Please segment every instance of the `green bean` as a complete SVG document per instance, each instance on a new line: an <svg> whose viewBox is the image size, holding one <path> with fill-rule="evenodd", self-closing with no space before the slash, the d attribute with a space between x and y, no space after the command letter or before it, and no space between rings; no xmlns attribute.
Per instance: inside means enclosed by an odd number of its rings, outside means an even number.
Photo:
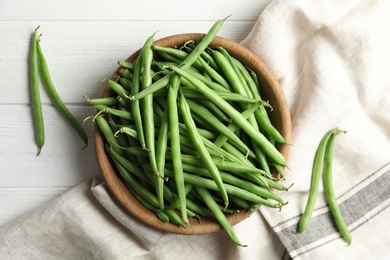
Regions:
<svg viewBox="0 0 390 260"><path fill-rule="evenodd" d="M168 47L157 46L153 46L153 50L154 50L158 53L164 57L166 57L168 61L172 61L180 64L181 62L187 58L189 54L186 52L179 49ZM192 66L197 69L201 69L202 68L202 64L200 63L198 59L193 62ZM167 55L164 54L169 54Z"/></svg>
<svg viewBox="0 0 390 260"><path fill-rule="evenodd" d="M40 94L39 85L39 74L37 46L37 30L39 29L39 25L34 31L31 36L29 59L30 89L31 93L33 112L34 116L35 130L36 140L38 147L37 157L40 154L41 150L44 145L45 141L45 133L44 124Z"/></svg>
<svg viewBox="0 0 390 260"><path fill-rule="evenodd" d="M222 149L222 148L215 145L209 140L201 136L201 138L208 151L211 155L219 158L223 158L230 161L238 163L242 163L242 161L226 151L227 150ZM192 146L192 142L190 138L189 139L188 134L187 132L180 135L180 143L190 146Z"/></svg>
<svg viewBox="0 0 390 260"><path fill-rule="evenodd" d="M167 214L166 215L163 211L159 210L150 203L136 192L128 183L127 185L128 189L129 189L136 199L142 203L145 207L154 212L159 219L163 222L169 222L169 218L170 219Z"/></svg>
<svg viewBox="0 0 390 260"><path fill-rule="evenodd" d="M134 64L126 61L118 61L118 65L120 65L122 67L127 68L132 70L133 68L134 70Z"/></svg>
<svg viewBox="0 0 390 260"><path fill-rule="evenodd" d="M165 211L164 211L168 216L170 220L171 221L175 224L180 226L184 226L184 225L181 218L172 210L167 210Z"/></svg>
<svg viewBox="0 0 390 260"><path fill-rule="evenodd" d="M314 208L316 200L317 199L321 173L323 169L326 146L330 137L333 133L335 129L330 129L332 130L328 130L321 140L316 152L311 177L311 181L309 194L304 213L301 217L298 227L297 232L300 233L304 231L308 227Z"/></svg>
<svg viewBox="0 0 390 260"><path fill-rule="evenodd" d="M207 86L212 89L216 91L218 91L226 93L232 93L231 91L227 89L223 86L216 82L210 80L203 76L202 74L198 73L194 73L191 69L187 69L189 73L190 73L201 81ZM181 81L183 85L195 88L187 79L183 78L182 77Z"/></svg>
<svg viewBox="0 0 390 260"><path fill-rule="evenodd" d="M125 68L121 68L120 70L119 68L119 74L124 78L125 78L131 82L133 78L133 74L129 69Z"/></svg>
<svg viewBox="0 0 390 260"><path fill-rule="evenodd" d="M123 135L119 136L115 133L118 132L120 132L120 128L117 123L112 116L108 116L107 121L110 126L112 131L118 142L117 143L119 144L111 144L114 145L118 145L119 149L121 147L125 147L129 146L129 142L127 136Z"/></svg>
<svg viewBox="0 0 390 260"><path fill-rule="evenodd" d="M119 96L117 96L117 98L119 102L119 106L121 106L121 108L125 108L127 111L131 111L131 106L127 99L125 99Z"/></svg>
<svg viewBox="0 0 390 260"><path fill-rule="evenodd" d="M245 151L245 155L234 146L228 142L227 142L222 145L222 148L228 152L229 153L236 157L243 163L249 165L253 165L248 159L248 157L255 158L257 158L256 157L253 152L249 150L247 151Z"/></svg>
<svg viewBox="0 0 390 260"><path fill-rule="evenodd" d="M221 161L217 159L212 159L212 160L218 169L222 171L227 171L235 173L241 173L252 174L261 176L263 175L267 175L264 171L253 166L245 165L235 162L231 162L224 160L221 164ZM198 166L203 166L203 162L201 161L199 157L196 157L192 155L188 155L182 154L182 162L185 163ZM167 151L166 157L167 159L171 159L172 161L172 155L168 152Z"/></svg>
<svg viewBox="0 0 390 260"><path fill-rule="evenodd" d="M136 127L137 132L139 137L139 141L142 147L146 148L145 141L144 132L141 113L139 100L136 100L132 102L132 104L130 110L133 114L134 120ZM140 88L140 81L142 70L142 65L143 63L142 58L143 60L142 55L139 55L134 67L134 71L132 84L131 95L133 96L139 92Z"/></svg>
<svg viewBox="0 0 390 260"><path fill-rule="evenodd" d="M118 104L118 102L119 102L117 97L108 97L102 98L92 99L84 95L84 99L89 103L93 105L99 105L114 106Z"/></svg>
<svg viewBox="0 0 390 260"><path fill-rule="evenodd" d="M156 162L155 145L155 127L154 123L153 100L153 95L150 94L145 97L142 104L143 106L143 111L142 111L145 135L145 142L147 151L149 151L149 158L152 169L155 174L159 175ZM146 41L141 52L142 59L142 66L143 70L142 73L141 82L143 89L148 88L152 83L151 69L151 65L153 58L153 53L151 47L153 43L154 39L154 34L146 40Z"/></svg>
<svg viewBox="0 0 390 260"><path fill-rule="evenodd" d="M226 101L231 101L236 102L253 104L254 103L259 103L263 104L267 106L268 103L260 100L258 100L244 96L241 95L236 93L225 91L214 90L216 89L213 90L222 98ZM195 89L186 87L181 87L181 89L185 97L189 98L206 99L206 97L201 93Z"/></svg>
<svg viewBox="0 0 390 260"><path fill-rule="evenodd" d="M259 112L258 110L255 114L257 121L261 127L268 135L279 143L286 143L286 142L281 134L272 124L265 109L266 108L261 108ZM259 86L256 80L255 82L252 76L251 78L250 75L240 62L237 62L238 67L241 72L243 76L247 81L249 87L252 94L255 99L261 99L261 97L259 91ZM253 71L252 74L256 75Z"/></svg>
<svg viewBox="0 0 390 260"><path fill-rule="evenodd" d="M199 56L198 61L200 61L202 67L214 81L218 83L224 87L229 90L231 90L231 87L228 81L220 74L216 71L206 62L200 57Z"/></svg>
<svg viewBox="0 0 390 260"><path fill-rule="evenodd" d="M330 138L328 142L327 147L325 153L324 178L324 183L326 198L328 202L330 209L336 224L339 229L341 234L349 246L352 242L352 238L345 221L343 217L339 207L337 203L333 187L332 180L333 149L335 137L338 134L345 131L336 128Z"/></svg>
<svg viewBox="0 0 390 260"><path fill-rule="evenodd" d="M224 187L229 195L237 196L251 202L258 203L271 208L279 208L283 207L286 203L274 203L255 194L244 189L237 187L233 185L224 183ZM186 183L195 185L193 187L201 187L216 191L219 191L219 189L213 180L207 178L201 177L192 174L184 173L183 174ZM170 177L173 176L173 172L167 169L165 173Z"/></svg>
<svg viewBox="0 0 390 260"><path fill-rule="evenodd" d="M252 98L254 97L249 88L248 83L245 79L234 60L234 59L224 48L220 47L219 49L221 54L215 51L213 53L215 57L220 57L215 59L222 65L222 69L225 73L230 81L233 85L233 87L237 92ZM263 150L258 143L253 143L252 145L255 153L258 158L258 161L262 168L270 174L270 171L267 160L265 154ZM251 124L256 130L260 130L258 123L254 115L250 115L248 120ZM263 123L268 123L269 128L273 127L269 120ZM260 114L261 116L260 110L256 110L253 114ZM242 108L247 108L247 104L242 104Z"/></svg>
<svg viewBox="0 0 390 260"><path fill-rule="evenodd" d="M252 206L245 200L236 196L231 195L230 198L231 201L240 209L244 209L249 210Z"/></svg>
<svg viewBox="0 0 390 260"><path fill-rule="evenodd" d="M211 55L205 51L203 51L200 55L200 57L210 65L213 69L219 73L220 73L220 68L215 61ZM186 49L190 52L197 47L195 43L189 43L184 45L188 47Z"/></svg>
<svg viewBox="0 0 390 260"><path fill-rule="evenodd" d="M217 135L216 134L215 132L212 132L208 130L203 129L198 127L197 130L199 134L203 137L207 139L215 139ZM180 133L184 133L183 134L188 130L186 130L186 126L183 123L179 123L179 127Z"/></svg>
<svg viewBox="0 0 390 260"><path fill-rule="evenodd" d="M137 193L141 196L153 206L157 208L159 204L156 196L150 192L146 189L144 189L141 183L120 164L116 162L116 165L120 174L131 187ZM164 211L173 222L178 225L183 225L180 219L174 211L170 210L165 210L167 211Z"/></svg>
<svg viewBox="0 0 390 260"><path fill-rule="evenodd" d="M137 140L138 140L138 133L134 129L127 127L122 127L115 133L114 134L116 137L118 133L124 133L132 137Z"/></svg>
<svg viewBox="0 0 390 260"><path fill-rule="evenodd" d="M122 145L118 147L121 149L122 149L127 152L134 155L144 157L148 157L148 153L142 147L138 146L139 147L127 146L122 146Z"/></svg>
<svg viewBox="0 0 390 260"><path fill-rule="evenodd" d="M182 175L182 169L180 157L180 143L178 127L177 122L178 122L178 118L176 101L178 89L179 80L177 76L175 76L170 79L171 83L171 87L168 92L168 103L170 114L170 121L171 143L172 152L175 159L173 160L174 164L175 179L178 190L178 195L180 199L182 217L185 222L188 222L186 213L185 209L184 182ZM187 57L181 64L182 68L185 69L189 68L195 61L208 45L222 26L226 18L216 22L198 45ZM163 86L168 85L163 80L166 76L159 81L164 82ZM138 96L142 96L141 94ZM135 99L135 95L133 98Z"/></svg>
<svg viewBox="0 0 390 260"><path fill-rule="evenodd" d="M163 192L164 180L163 181L164 176L165 160L165 155L167 148L168 139L169 125L169 114L168 107L166 107L161 123L160 128L158 134L157 144L156 151L156 161L157 169L159 173L161 178L158 178L157 185L158 186L159 186L157 190L160 194L158 194L158 196L160 204L160 208L164 208L163 196Z"/></svg>
<svg viewBox="0 0 390 260"><path fill-rule="evenodd" d="M118 82L122 87L128 91L131 91L132 86L132 82L126 78L122 77L119 77Z"/></svg>
<svg viewBox="0 0 390 260"><path fill-rule="evenodd" d="M196 126L191 116L190 109L188 104L183 94L180 91L180 97L179 101L181 113L189 135L198 154L204 165L208 170L210 175L215 182L218 187L224 202L226 209L228 205L228 197L225 189L224 189L222 180L217 167L213 162L209 152L207 150L202 141L201 137L197 131Z"/></svg>
<svg viewBox="0 0 390 260"><path fill-rule="evenodd" d="M180 204L179 210L181 211L183 222L188 223L187 211L186 210L185 185L183 175L182 163L181 158L181 141L178 123L179 122L178 113L177 103L177 99L179 84L179 78L175 74L171 79L171 86L168 91L167 104L168 102L169 119L170 139L172 158L174 173L174 178L176 186L178 196Z"/></svg>
<svg viewBox="0 0 390 260"><path fill-rule="evenodd" d="M208 207L212 212L220 224L234 242L236 244L240 246L246 246L242 244L241 244L234 231L232 227L226 217L212 197L208 191L208 190L202 187L197 186L196 189L201 197Z"/></svg>
<svg viewBox="0 0 390 260"><path fill-rule="evenodd" d="M187 78L190 81L206 96L222 109L225 113L231 117L234 122L238 125L257 143L262 147L266 154L277 163L284 166L287 164L283 156L267 139L267 138L254 128L244 117L227 102L220 97L213 91L209 89L206 85L185 71L177 67L171 67L171 69L180 75Z"/></svg>
<svg viewBox="0 0 390 260"><path fill-rule="evenodd" d="M250 150L248 146L242 142L242 140L237 136L228 128L215 117L209 110L202 106L191 100L187 100L187 102L191 110L204 120L206 122L222 134L223 134L235 144L240 150L244 152L249 153Z"/></svg>
<svg viewBox="0 0 390 260"><path fill-rule="evenodd" d="M117 116L125 119L132 120L133 120L132 113L126 110L123 110L115 109L111 107L104 105L94 105L95 108L103 113L105 113Z"/></svg>
<svg viewBox="0 0 390 260"><path fill-rule="evenodd" d="M212 54L217 63L221 68L221 69L231 86L235 93L238 93L242 95L246 96L247 94L243 86L242 85L242 79L236 74L232 65L226 57L219 51L212 50Z"/></svg>
<svg viewBox="0 0 390 260"><path fill-rule="evenodd" d="M210 29L202 39L196 47L179 66L184 70L187 69L192 65L211 42L221 28L228 17L217 21ZM165 76L155 83L153 83L150 87L131 97L131 100L135 100L140 99L168 85L172 74L170 73Z"/></svg>
<svg viewBox="0 0 390 260"><path fill-rule="evenodd" d="M110 87L121 97L126 100L128 99L130 94L129 91L124 88L118 83L110 79L108 81Z"/></svg>
<svg viewBox="0 0 390 260"><path fill-rule="evenodd" d="M197 103L198 103L203 107L209 110L219 121L231 123L231 119L213 103L210 100L206 99L201 99L196 102Z"/></svg>
<svg viewBox="0 0 390 260"><path fill-rule="evenodd" d="M241 188L247 191L262 197L264 197L275 200L283 204L282 198L276 194L272 192L267 188L262 188L264 187L263 182L259 183L259 179L255 178L249 178L252 177L256 177L260 175L248 174L240 174L236 172L229 173L224 171L220 171L221 177L224 183L233 185L239 188ZM183 168L185 172L203 176L208 178L209 176L207 169L202 168L189 164L183 164ZM241 179L245 178L246 180Z"/></svg>
<svg viewBox="0 0 390 260"><path fill-rule="evenodd" d="M103 134L106 140L109 145L114 145L113 148L113 149L121 155L124 156L124 152L118 146L120 145L115 137L113 132L110 126L106 120L102 116L98 115L99 116L95 116L94 119L97 124L99 128Z"/></svg>
<svg viewBox="0 0 390 260"><path fill-rule="evenodd" d="M172 196L172 201L171 199L170 204L168 208L169 209L176 209L180 207L180 202L178 197L176 196ZM186 184L185 187L185 191L186 197L187 195L191 190L193 186L193 185L190 184Z"/></svg>
<svg viewBox="0 0 390 260"><path fill-rule="evenodd" d="M246 120L252 113L253 115L254 111L258 109L260 105L259 101L258 103L253 104L241 113L241 114ZM225 135L221 133L220 134L216 139L215 138L214 144L218 146L222 146L228 139L229 138ZM238 129L238 125L234 122L231 122L227 127L230 131L234 132Z"/></svg>

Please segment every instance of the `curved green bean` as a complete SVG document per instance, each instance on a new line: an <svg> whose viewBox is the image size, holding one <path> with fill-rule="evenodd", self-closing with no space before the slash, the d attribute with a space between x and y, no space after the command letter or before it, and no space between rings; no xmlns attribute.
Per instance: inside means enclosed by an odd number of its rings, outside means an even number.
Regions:
<svg viewBox="0 0 390 260"><path fill-rule="evenodd" d="M225 231L227 232L230 237L237 245L246 247L244 246L246 245L241 244L232 227L224 214L219 207L219 206L214 200L208 191L208 190L202 187L197 186L195 187L198 192L198 193L208 207L213 213L216 218Z"/></svg>
<svg viewBox="0 0 390 260"><path fill-rule="evenodd" d="M341 234L347 243L350 245L352 241L352 238L345 221L343 217L337 202L336 199L333 186L332 179L333 150L335 136L340 133L345 131L339 129L335 129L328 142L327 147L325 153L324 178L324 183L326 198L328 202L330 209L336 224L339 229Z"/></svg>
<svg viewBox="0 0 390 260"><path fill-rule="evenodd" d="M52 81L49 71L46 59L43 53L40 45L40 41L38 39L37 44L37 50L39 61L42 77L43 82L48 94L53 101L56 107L62 115L70 124L74 130L75 130L87 147L88 144L88 137L86 133L77 120L69 110L63 102L56 89Z"/></svg>

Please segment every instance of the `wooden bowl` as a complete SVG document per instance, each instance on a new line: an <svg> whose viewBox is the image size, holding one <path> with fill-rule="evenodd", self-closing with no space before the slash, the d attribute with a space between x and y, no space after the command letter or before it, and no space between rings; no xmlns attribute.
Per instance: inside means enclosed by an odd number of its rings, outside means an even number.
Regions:
<svg viewBox="0 0 390 260"><path fill-rule="evenodd" d="M162 231L181 234L203 234L215 232L223 230L216 220L203 218L200 224L197 219L190 218L189 222L190 226L186 228L180 227L170 223L164 223L152 212L143 206L131 193L116 172L107 155L104 148L104 136L95 124L94 136L96 157L105 181L112 194L125 209L132 215L144 223L152 227ZM275 127L279 130L287 142L290 143L291 137L291 121L288 106L282 90L279 84L265 63L252 52L243 46L237 43L222 37L216 37L209 46L222 46L234 57L257 73L261 84L261 90L262 98L269 101L273 108L270 118ZM186 42L190 40L196 40L205 35L203 34L190 33L192 34L180 34L171 36L155 41L154 45L169 47L174 46L181 46ZM250 215L245 211L241 211L237 213L227 215L229 222L234 225L244 220ZM278 149L287 159L289 151L289 145L278 145ZM134 63L139 53L139 50L125 60ZM107 86L103 92L102 96L105 97L112 95L111 89ZM113 78L118 76L120 67L113 73ZM278 173L274 172L275 176Z"/></svg>

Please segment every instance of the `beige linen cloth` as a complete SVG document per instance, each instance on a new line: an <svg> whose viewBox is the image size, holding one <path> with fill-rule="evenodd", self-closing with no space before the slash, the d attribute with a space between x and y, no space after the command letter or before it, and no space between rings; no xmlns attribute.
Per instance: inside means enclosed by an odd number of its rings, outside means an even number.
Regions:
<svg viewBox="0 0 390 260"><path fill-rule="evenodd" d="M279 80L288 101L292 117L293 137L286 184L295 183L291 190L281 194L289 203L281 212L263 207L246 220L234 227L242 243L247 244L248 248L237 248L223 231L207 235L191 236L163 233L150 228L129 216L109 194L103 181L97 178L82 183L51 202L36 209L6 225L0 229L0 259L268 259L379 259L390 255L390 228L390 94L390 1L360 0L338 0L296 1L272 1L260 16L252 31L243 43L266 62ZM314 155L320 140L326 131L337 126L349 132L336 138L334 156L334 187L338 202L352 235L352 244L348 247L336 229L325 200L322 185L310 225L303 234L294 234L297 224L306 204Z"/></svg>

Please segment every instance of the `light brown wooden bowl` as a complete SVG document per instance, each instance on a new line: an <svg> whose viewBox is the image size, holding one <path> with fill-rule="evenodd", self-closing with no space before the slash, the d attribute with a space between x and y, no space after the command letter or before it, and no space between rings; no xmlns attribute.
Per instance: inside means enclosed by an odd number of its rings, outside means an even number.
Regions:
<svg viewBox="0 0 390 260"><path fill-rule="evenodd" d="M148 225L162 231L181 234L203 234L215 232L222 230L221 226L213 219L202 218L201 224L197 219L190 218L190 226L187 228L179 227L171 223L164 223L152 212L143 206L131 193L116 172L107 155L104 148L104 136L95 124L94 138L97 160L103 175L105 181L112 194L125 209L132 215ZM274 125L281 133L289 144L291 140L291 121L288 106L285 97L279 84L265 63L257 56L252 52L243 46L237 43L222 37L216 37L209 46L223 46L234 57L257 73L261 84L261 90L262 98L269 101L273 108L270 118ZM171 36L155 41L155 45L168 47L173 46L181 46L186 42L190 40L197 40L205 34L189 33L191 34L180 34ZM229 222L234 225L242 221L248 217L247 211L242 211L227 216ZM287 159L289 151L289 145L278 145L278 149ZM139 50L125 60L134 63L140 51ZM107 86L103 92L102 96L105 97L112 95L112 90ZM112 78L118 76L120 66L114 73ZM275 176L278 173L274 172Z"/></svg>

